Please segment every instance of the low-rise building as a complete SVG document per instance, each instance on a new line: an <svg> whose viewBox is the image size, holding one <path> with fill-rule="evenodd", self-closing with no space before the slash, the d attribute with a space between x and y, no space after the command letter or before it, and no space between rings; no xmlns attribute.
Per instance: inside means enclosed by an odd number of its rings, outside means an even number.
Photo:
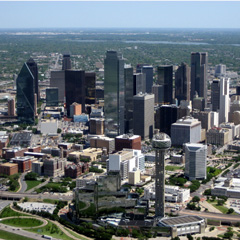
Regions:
<svg viewBox="0 0 240 240"><path fill-rule="evenodd" d="M115 149L115 139L113 138L98 136L96 137L94 137L90 138L90 146L93 148L106 148L108 153L112 153Z"/></svg>
<svg viewBox="0 0 240 240"><path fill-rule="evenodd" d="M0 174L8 175L9 176L15 174L19 173L18 172L18 164L12 163L2 163L4 164L0 164Z"/></svg>
<svg viewBox="0 0 240 240"><path fill-rule="evenodd" d="M41 133L44 134L57 134L58 124L58 120L52 119L42 119L41 122L41 127L40 125Z"/></svg>
<svg viewBox="0 0 240 240"><path fill-rule="evenodd" d="M88 173L88 174L76 179L76 187L79 188L85 187L86 185L91 184L96 181L96 178L95 173Z"/></svg>
<svg viewBox="0 0 240 240"><path fill-rule="evenodd" d="M91 163L91 161L95 161L99 158L101 158L102 154L102 149L100 148L89 148L82 150L78 151L74 151L70 153L69 152L68 158L69 160L74 162L76 163L82 160L89 160Z"/></svg>
<svg viewBox="0 0 240 240"><path fill-rule="evenodd" d="M223 128L213 127L213 128L208 130L206 134L207 143L216 145L223 146L229 142L229 129Z"/></svg>
<svg viewBox="0 0 240 240"><path fill-rule="evenodd" d="M122 134L124 135L117 136L115 139L115 149L116 151L120 151L125 148L132 149L142 150L141 149L141 136L137 135L129 134Z"/></svg>
<svg viewBox="0 0 240 240"><path fill-rule="evenodd" d="M133 171L129 171L128 176L128 183L132 185L135 185L141 181L141 172L137 169L133 169Z"/></svg>
<svg viewBox="0 0 240 240"><path fill-rule="evenodd" d="M73 164L69 164L65 166L65 177L77 178L84 173L88 172L89 171L89 167L88 163L80 163L76 164L72 163Z"/></svg>
<svg viewBox="0 0 240 240"><path fill-rule="evenodd" d="M175 164L183 164L185 161L185 157L184 159L183 155L175 154L171 156L171 162Z"/></svg>
<svg viewBox="0 0 240 240"><path fill-rule="evenodd" d="M32 162L32 172L36 173L41 176L43 173L43 162L41 161L36 161Z"/></svg>
<svg viewBox="0 0 240 240"><path fill-rule="evenodd" d="M26 157L19 157L13 158L10 160L14 163L18 164L18 171L23 173L24 172L28 171L32 169L32 162L34 159L35 158L28 156L24 156Z"/></svg>
<svg viewBox="0 0 240 240"><path fill-rule="evenodd" d="M43 161L44 165L44 175L52 177L60 176L64 175L64 170L66 163L66 159L55 158L52 158L48 159L44 159Z"/></svg>
<svg viewBox="0 0 240 240"><path fill-rule="evenodd" d="M189 200L190 198L190 189L181 188L177 186L175 186L165 185L165 201L169 202L173 202L184 203L184 202ZM153 183L145 187L144 192L144 199L149 200L155 200L155 182L153 182Z"/></svg>

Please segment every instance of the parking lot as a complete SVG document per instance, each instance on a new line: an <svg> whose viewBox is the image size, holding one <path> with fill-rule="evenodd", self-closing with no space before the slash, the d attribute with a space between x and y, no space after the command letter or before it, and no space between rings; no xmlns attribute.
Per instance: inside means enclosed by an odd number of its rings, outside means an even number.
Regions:
<svg viewBox="0 0 240 240"><path fill-rule="evenodd" d="M43 211L48 212L52 214L53 214L54 209L56 208L56 205L52 204L44 203L30 202L26 202L24 203L19 203L18 205L24 209L31 211L33 210L38 211Z"/></svg>

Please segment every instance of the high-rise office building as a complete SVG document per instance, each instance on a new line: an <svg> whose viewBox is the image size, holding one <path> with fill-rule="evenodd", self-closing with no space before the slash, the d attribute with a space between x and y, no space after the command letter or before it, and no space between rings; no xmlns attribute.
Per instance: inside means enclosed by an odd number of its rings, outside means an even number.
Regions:
<svg viewBox="0 0 240 240"><path fill-rule="evenodd" d="M212 107L212 111L218 111L220 107L220 81L218 79L214 79L211 85L211 99Z"/></svg>
<svg viewBox="0 0 240 240"><path fill-rule="evenodd" d="M171 125L177 121L179 117L179 107L178 107L175 105L162 105L156 110L155 121L155 128L160 129L160 133L161 132L168 134L170 137L171 133Z"/></svg>
<svg viewBox="0 0 240 240"><path fill-rule="evenodd" d="M125 133L128 133L133 130L133 99L134 93L133 68L129 65L125 65L124 70L124 74L125 92Z"/></svg>
<svg viewBox="0 0 240 240"><path fill-rule="evenodd" d="M154 100L155 104L163 104L164 102L164 86L162 85L155 85L155 83L152 87L152 92L154 95Z"/></svg>
<svg viewBox="0 0 240 240"><path fill-rule="evenodd" d="M124 133L124 98L125 100L124 93L125 95L124 86L124 61L121 54L119 54L115 51L107 51L105 60L104 61L104 101L105 123L105 134L108 136L115 137Z"/></svg>
<svg viewBox="0 0 240 240"><path fill-rule="evenodd" d="M9 99L8 102L8 116L15 116L15 99L11 98L13 99Z"/></svg>
<svg viewBox="0 0 240 240"><path fill-rule="evenodd" d="M16 81L17 87L17 93L16 97L17 101L17 111L18 119L23 122L26 122L33 123L35 118L35 96L34 98L35 90L35 80L33 75L26 62L24 64L20 72Z"/></svg>
<svg viewBox="0 0 240 240"><path fill-rule="evenodd" d="M85 94L86 98L85 100L85 104L95 104L96 102L96 73L94 72L85 72L85 92L86 90Z"/></svg>
<svg viewBox="0 0 240 240"><path fill-rule="evenodd" d="M146 80L145 89L146 93L152 93L151 90L152 92L153 80L153 67L146 64L138 64L136 68L136 73L142 73L146 75Z"/></svg>
<svg viewBox="0 0 240 240"><path fill-rule="evenodd" d="M218 65L216 65L215 68L215 77L224 77L226 74L226 65L220 64Z"/></svg>
<svg viewBox="0 0 240 240"><path fill-rule="evenodd" d="M31 58L27 61L28 68L30 69L30 70L34 78L34 89L35 87L34 91L37 95L37 101L41 100L40 99L40 96L38 84L38 67L36 62Z"/></svg>
<svg viewBox="0 0 240 240"><path fill-rule="evenodd" d="M206 177L206 169L207 149L207 145L192 143L186 143L185 146L185 174L189 179L190 181L194 180L205 179Z"/></svg>
<svg viewBox="0 0 240 240"><path fill-rule="evenodd" d="M164 89L164 95L163 100L164 98L164 103L168 104L172 104L173 98L173 66L158 66L157 69L158 78L157 79L157 84L162 85Z"/></svg>
<svg viewBox="0 0 240 240"><path fill-rule="evenodd" d="M69 117L70 113L70 105L75 102L82 105L82 112L85 112L85 73L84 71L74 70L65 70L65 86L66 102L67 114Z"/></svg>
<svg viewBox="0 0 240 240"><path fill-rule="evenodd" d="M138 93L140 94L134 96L133 99L133 133L137 135L140 135L142 139L148 138L152 138L153 137L154 125L154 94L146 94Z"/></svg>
<svg viewBox="0 0 240 240"><path fill-rule="evenodd" d="M191 99L192 101L197 91L197 93L199 97L203 97L205 100L205 107L207 104L207 78L208 58L208 53L206 52L194 52L192 53L191 54Z"/></svg>
<svg viewBox="0 0 240 240"><path fill-rule="evenodd" d="M50 83L50 87L54 87L58 88L58 93L59 103L64 103L65 101L65 71L51 71Z"/></svg>
<svg viewBox="0 0 240 240"><path fill-rule="evenodd" d="M144 93L146 92L146 75L142 73L136 73L133 75L134 87L134 95L136 95L141 92Z"/></svg>
<svg viewBox="0 0 240 240"><path fill-rule="evenodd" d="M50 88L46 88L46 106L58 106L58 88L54 87L48 87Z"/></svg>
<svg viewBox="0 0 240 240"><path fill-rule="evenodd" d="M153 148L155 151L155 176L156 174L155 183L155 216L158 217L163 218L165 215L165 153L167 149L171 147L171 140L169 136L164 133L160 133L160 134L154 136L153 139L152 144Z"/></svg>
<svg viewBox="0 0 240 240"><path fill-rule="evenodd" d="M63 54L62 69L63 70L70 70L71 68L71 63L70 54Z"/></svg>
<svg viewBox="0 0 240 240"><path fill-rule="evenodd" d="M219 124L223 123L224 122L228 122L229 106L229 78L221 78L220 83L220 102L219 119Z"/></svg>
<svg viewBox="0 0 240 240"><path fill-rule="evenodd" d="M178 68L175 74L175 99L176 97L179 103L181 102L179 101L185 100L189 101L190 99L190 67L185 63L181 63L181 64Z"/></svg>

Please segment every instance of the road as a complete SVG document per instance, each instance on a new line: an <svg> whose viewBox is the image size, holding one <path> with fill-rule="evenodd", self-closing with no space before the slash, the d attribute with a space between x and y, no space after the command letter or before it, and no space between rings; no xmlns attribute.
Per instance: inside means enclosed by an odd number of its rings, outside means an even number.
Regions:
<svg viewBox="0 0 240 240"><path fill-rule="evenodd" d="M42 236L38 234L30 232L23 230L20 228L12 227L8 225L2 224L0 222L0 230L2 230L12 233L20 235L26 237L38 240L43 240ZM60 239L54 238L51 239L55 240L59 240Z"/></svg>
<svg viewBox="0 0 240 240"><path fill-rule="evenodd" d="M49 183L50 178L46 179L46 181L31 189L25 192L27 193L31 193L35 191L35 189L40 188L45 185Z"/></svg>
<svg viewBox="0 0 240 240"><path fill-rule="evenodd" d="M67 201L71 201L73 198L73 196L72 195L68 196L63 195L45 194L26 193L12 193L5 191L0 191L0 198L13 198L18 199L26 197L31 198L49 199L55 199L59 200L59 199Z"/></svg>
<svg viewBox="0 0 240 240"><path fill-rule="evenodd" d="M25 180L23 179L25 179L25 175L28 173L26 172L22 174L21 175L19 179L20 189L19 188L18 193L24 193L27 189L27 185Z"/></svg>
<svg viewBox="0 0 240 240"><path fill-rule="evenodd" d="M219 213L211 213L207 212L193 211L184 209L179 212L179 215L195 215L205 218L217 220L226 221L240 222L240 215L231 215Z"/></svg>

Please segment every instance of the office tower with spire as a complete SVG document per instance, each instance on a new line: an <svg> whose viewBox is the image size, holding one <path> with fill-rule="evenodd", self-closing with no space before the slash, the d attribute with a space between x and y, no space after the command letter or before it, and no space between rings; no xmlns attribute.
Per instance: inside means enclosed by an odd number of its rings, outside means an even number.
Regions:
<svg viewBox="0 0 240 240"><path fill-rule="evenodd" d="M208 59L208 53L206 52L192 52L191 55L191 94L190 96L192 101L197 91L197 93L199 97L203 97L205 101L205 106L207 106L207 79Z"/></svg>
<svg viewBox="0 0 240 240"><path fill-rule="evenodd" d="M220 107L220 80L218 79L214 79L211 85L211 97L212 111L218 111Z"/></svg>
<svg viewBox="0 0 240 240"><path fill-rule="evenodd" d="M172 104L173 96L173 66L167 65L165 66L158 66L157 69L157 73L158 77L157 80L157 84L163 86L163 90L164 96L163 95L164 103L168 104Z"/></svg>
<svg viewBox="0 0 240 240"><path fill-rule="evenodd" d="M70 54L63 54L62 66L62 70L70 70L71 68L71 63Z"/></svg>
<svg viewBox="0 0 240 240"><path fill-rule="evenodd" d="M124 122L124 101L125 97L124 96L125 92L124 87L124 61L121 54L120 54L115 51L107 51L105 60L104 61L104 102L105 124L105 134L110 137L114 137L123 134L125 129Z"/></svg>
<svg viewBox="0 0 240 240"><path fill-rule="evenodd" d="M32 59L34 58L30 58L27 62L28 67L30 70L34 78L34 87L35 85L34 90L35 94L37 94L37 101L41 100L40 99L40 96L38 84L38 68L37 63Z"/></svg>
<svg viewBox="0 0 240 240"><path fill-rule="evenodd" d="M21 122L34 123L35 117L35 80L33 75L32 72L28 66L29 65L25 62L18 76L16 81L17 89L16 99L17 101L17 114L18 118Z"/></svg>
<svg viewBox="0 0 240 240"><path fill-rule="evenodd" d="M177 98L179 105L182 100L186 100L189 101L190 99L190 67L185 63L181 63L181 64L178 68L175 74L175 98Z"/></svg>
<svg viewBox="0 0 240 240"><path fill-rule="evenodd" d="M166 134L165 133L161 133L153 136L152 143L153 148L155 151L155 202L155 215L157 218L161 218L165 217L165 156L167 149L171 147L171 141L170 137Z"/></svg>
<svg viewBox="0 0 240 240"><path fill-rule="evenodd" d="M219 124L223 123L224 122L228 122L229 106L229 78L221 78L220 81L220 101L219 118Z"/></svg>

